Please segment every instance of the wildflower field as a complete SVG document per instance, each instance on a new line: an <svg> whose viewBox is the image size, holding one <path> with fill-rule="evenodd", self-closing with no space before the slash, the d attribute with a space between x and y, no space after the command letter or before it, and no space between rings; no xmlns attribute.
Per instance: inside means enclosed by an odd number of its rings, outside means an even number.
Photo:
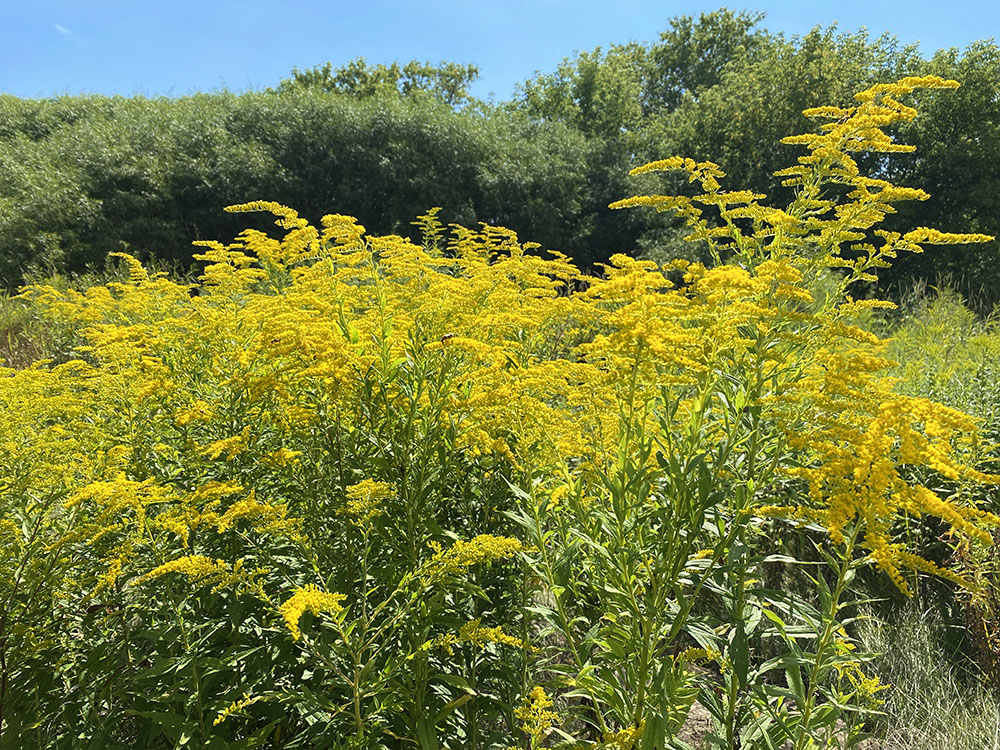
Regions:
<svg viewBox="0 0 1000 750"><path fill-rule="evenodd" d="M191 285L117 254L127 276L89 289L29 284L16 301L31 319L22 359L0 371L0 750L40 748L605 748L618 750L872 748L905 729L891 709L895 688L868 636L879 605L929 588L964 620L983 686L1000 678L998 604L1000 338L946 296L887 336L894 305L870 298L867 284L898 255L934 245L989 242L987 235L879 229L897 203L927 199L924 191L867 176L860 167L908 150L890 131L918 115L905 101L915 89L955 89L956 82L927 75L869 87L850 106L807 109L818 130L785 138L801 155L780 175L795 197L781 209L762 195L728 186L718 165L674 156L632 171L683 175L688 193L624 198L610 208L675 213L712 262L638 260L621 254L593 274L503 228L444 226L433 208L416 221L424 241L369 235L354 218L332 213L315 228L290 208L263 201L229 207L231 213L272 213L277 231L244 230L232 243L198 242L203 274ZM710 727L693 737L689 719L696 710Z"/></svg>

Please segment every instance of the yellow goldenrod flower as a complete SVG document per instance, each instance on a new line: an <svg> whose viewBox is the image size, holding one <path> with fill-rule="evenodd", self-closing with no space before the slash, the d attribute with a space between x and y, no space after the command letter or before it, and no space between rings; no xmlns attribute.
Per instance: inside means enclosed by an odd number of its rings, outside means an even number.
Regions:
<svg viewBox="0 0 1000 750"><path fill-rule="evenodd" d="M137 585L171 573L180 573L193 582L207 582L215 580L229 572L229 566L223 561L200 555L189 555L172 560L155 568L132 582L132 585Z"/></svg>
<svg viewBox="0 0 1000 750"><path fill-rule="evenodd" d="M423 568L426 578L432 578L463 573L470 567L477 564L509 558L524 548L523 544L514 538L489 535L479 535L468 541L458 539L449 549L441 549L440 545L432 544L435 553Z"/></svg>
<svg viewBox="0 0 1000 750"><path fill-rule="evenodd" d="M541 686L535 686L525 698L523 704L514 711L516 717L521 720L521 730L531 738L531 747L538 747L543 739L548 735L552 727L561 721L559 714L551 710L555 705Z"/></svg>
<svg viewBox="0 0 1000 750"><path fill-rule="evenodd" d="M345 494L348 500L343 512L355 518L358 523L363 523L384 512L381 504L395 497L396 492L392 485L388 483L366 479L345 489Z"/></svg>
<svg viewBox="0 0 1000 750"><path fill-rule="evenodd" d="M641 738L645 728L645 718L637 725L629 726L614 732L605 734L603 741L599 746L608 750L632 750Z"/></svg>
<svg viewBox="0 0 1000 750"><path fill-rule="evenodd" d="M213 727L222 723L230 716L243 710L254 703L260 700L261 696L255 696L251 697L248 693L244 693L243 698L232 703L228 707L218 714L213 723Z"/></svg>
<svg viewBox="0 0 1000 750"><path fill-rule="evenodd" d="M481 620L475 619L462 626L457 633L450 633L440 636L425 644L425 648L443 648L449 655L453 653L454 646L460 644L470 644L477 647L481 647L491 643L506 645L511 647L525 649L532 649L531 645L522 640L505 632L502 627L486 627L481 625Z"/></svg>
<svg viewBox="0 0 1000 750"><path fill-rule="evenodd" d="M302 615L307 611L311 612L313 616L317 616L322 612L329 612L335 615L343 610L342 602L346 599L344 594L324 592L314 584L308 584L303 587L295 590L292 596L278 608L294 640L299 640L301 636L299 621Z"/></svg>

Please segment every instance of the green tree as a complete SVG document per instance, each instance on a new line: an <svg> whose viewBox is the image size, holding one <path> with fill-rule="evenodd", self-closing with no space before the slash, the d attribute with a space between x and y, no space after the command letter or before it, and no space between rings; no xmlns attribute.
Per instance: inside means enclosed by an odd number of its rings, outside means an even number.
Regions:
<svg viewBox="0 0 1000 750"><path fill-rule="evenodd" d="M295 68L291 78L283 80L279 86L280 90L303 88L332 93L341 93L361 98L388 93L410 96L420 93L436 97L453 108L472 101L467 88L479 78L479 69L476 65L442 61L439 65L413 60L401 66L397 63L371 65L361 57L335 69L330 62L301 71Z"/></svg>
<svg viewBox="0 0 1000 750"><path fill-rule="evenodd" d="M697 20L690 16L681 16L671 19L669 28L660 34L659 42L651 45L649 52L650 63L644 84L643 99L645 114L675 110L686 93L697 98L701 92L718 84L727 65L736 60L753 56L770 45L773 41L769 33L755 27L764 17L764 13L737 12L722 10L701 14Z"/></svg>
<svg viewBox="0 0 1000 750"><path fill-rule="evenodd" d="M922 68L926 72L958 80L962 87L945 97L920 97L921 115L901 132L901 140L917 145L917 150L908 161L905 174L895 178L910 184L923 186L931 196L926 202L902 207L893 226L923 224L949 230L958 227L987 234L1000 235L1000 49L994 41L979 41L961 52L955 48L938 51ZM985 313L1000 302L1000 242L995 241L984 245L942 248L935 252L903 258L884 273L884 279L895 286L909 284L911 279L924 279L935 284L943 275L980 311Z"/></svg>
<svg viewBox="0 0 1000 750"><path fill-rule="evenodd" d="M575 60L565 59L554 73L541 74L519 86L514 106L538 118L565 122L589 135L615 138L624 131L628 131L641 123L644 76L649 57L647 48L634 44L614 45L605 53L599 47L592 51L579 53Z"/></svg>
<svg viewBox="0 0 1000 750"><path fill-rule="evenodd" d="M470 108L457 111L441 99L428 96L360 97L296 87L282 92L201 94L177 99L75 97L53 103L5 98L0 106L0 280L15 287L29 269L74 271L103 266L107 253L126 250L136 255L189 264L192 240L232 235L241 229L222 207L254 199L272 199L296 207L314 221L331 211L356 215L375 233L416 234L411 222L433 205L445 206L444 220L471 225L481 222L507 225L553 249L579 254L586 263L594 217L603 214L614 193L588 199L588 171L595 160L585 136L565 124L542 123L519 113ZM46 126L37 127L37 113L46 114Z"/></svg>

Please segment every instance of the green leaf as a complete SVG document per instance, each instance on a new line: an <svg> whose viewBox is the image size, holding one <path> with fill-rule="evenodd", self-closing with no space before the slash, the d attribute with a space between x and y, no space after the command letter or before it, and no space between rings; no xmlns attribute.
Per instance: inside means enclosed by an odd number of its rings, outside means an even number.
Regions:
<svg viewBox="0 0 1000 750"><path fill-rule="evenodd" d="M439 747L435 723L435 719L426 714L418 717L415 729L421 750L438 750Z"/></svg>
<svg viewBox="0 0 1000 750"><path fill-rule="evenodd" d="M792 654L787 654L781 657L781 662L784 667L788 684L800 705L804 705L806 698L806 693L802 678L799 658Z"/></svg>
<svg viewBox="0 0 1000 750"><path fill-rule="evenodd" d="M747 683L750 659L749 654L749 644L744 624L742 620L736 623L730 644L730 655L734 671L736 673L740 689L745 690Z"/></svg>

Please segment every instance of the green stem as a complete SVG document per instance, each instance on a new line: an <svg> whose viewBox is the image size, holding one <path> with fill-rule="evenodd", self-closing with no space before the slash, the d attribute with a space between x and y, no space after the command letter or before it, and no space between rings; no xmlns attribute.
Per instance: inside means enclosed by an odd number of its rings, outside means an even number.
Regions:
<svg viewBox="0 0 1000 750"><path fill-rule="evenodd" d="M726 719L726 732L727 748L738 748L736 733L740 702L740 688L738 675L735 669L731 669L729 677L727 714ZM746 565L741 563L738 568L738 574L733 613L734 623L743 621L746 602L746 590L747 570ZM740 533L738 543L742 541ZM741 550L744 545L740 544Z"/></svg>
<svg viewBox="0 0 1000 750"><path fill-rule="evenodd" d="M648 618L644 617L640 621L642 632L642 644L640 654L640 665L638 683L638 690L634 720L635 727L642 726L645 710L645 701L646 685L649 675L651 648L651 633L652 627Z"/></svg>
<svg viewBox="0 0 1000 750"><path fill-rule="evenodd" d="M353 663L353 671L352 688L354 716L356 727L357 736L362 737L364 728L363 719L361 711L361 694L360 685L362 668L357 652L352 651Z"/></svg>
<svg viewBox="0 0 1000 750"><path fill-rule="evenodd" d="M860 530L860 523L856 523L849 538L839 566L837 582L830 599L830 606L825 618L824 628L819 641L806 692L806 697L795 743L794 750L804 750L808 747L807 742L811 742L809 723L814 707L827 649L838 626L837 616L840 608L840 598L847 587L847 575L853 565L853 552Z"/></svg>
<svg viewBox="0 0 1000 750"><path fill-rule="evenodd" d="M555 578L544 540L533 483L528 480L531 490L529 494L535 523L535 536L538 541L539 550L545 570L547 582L551 590L555 585ZM584 665L575 639L572 630L572 625L559 596L554 596L557 611L564 635L570 648L577 669L582 670ZM591 700L593 709L603 734L607 734L609 730L602 713L598 701L591 689L587 687L587 693Z"/></svg>
<svg viewBox="0 0 1000 750"><path fill-rule="evenodd" d="M747 600L746 585L748 578L747 566L742 557L746 548L744 534L746 527L741 518L746 509L752 506L754 490L748 489L744 501L735 508L734 522L737 530L735 540L740 550L741 557L738 567L736 591L734 602L732 622L741 623L745 621L745 612ZM726 726L727 747L736 748L739 711L741 704L740 688L738 676L734 670L730 673ZM746 468L745 486L749 488L751 481L756 481L755 473L759 448L760 426L759 414L755 409L751 414L751 425ZM751 402L755 404L759 402L763 379L761 342L758 338L755 362L755 378L751 391Z"/></svg>

